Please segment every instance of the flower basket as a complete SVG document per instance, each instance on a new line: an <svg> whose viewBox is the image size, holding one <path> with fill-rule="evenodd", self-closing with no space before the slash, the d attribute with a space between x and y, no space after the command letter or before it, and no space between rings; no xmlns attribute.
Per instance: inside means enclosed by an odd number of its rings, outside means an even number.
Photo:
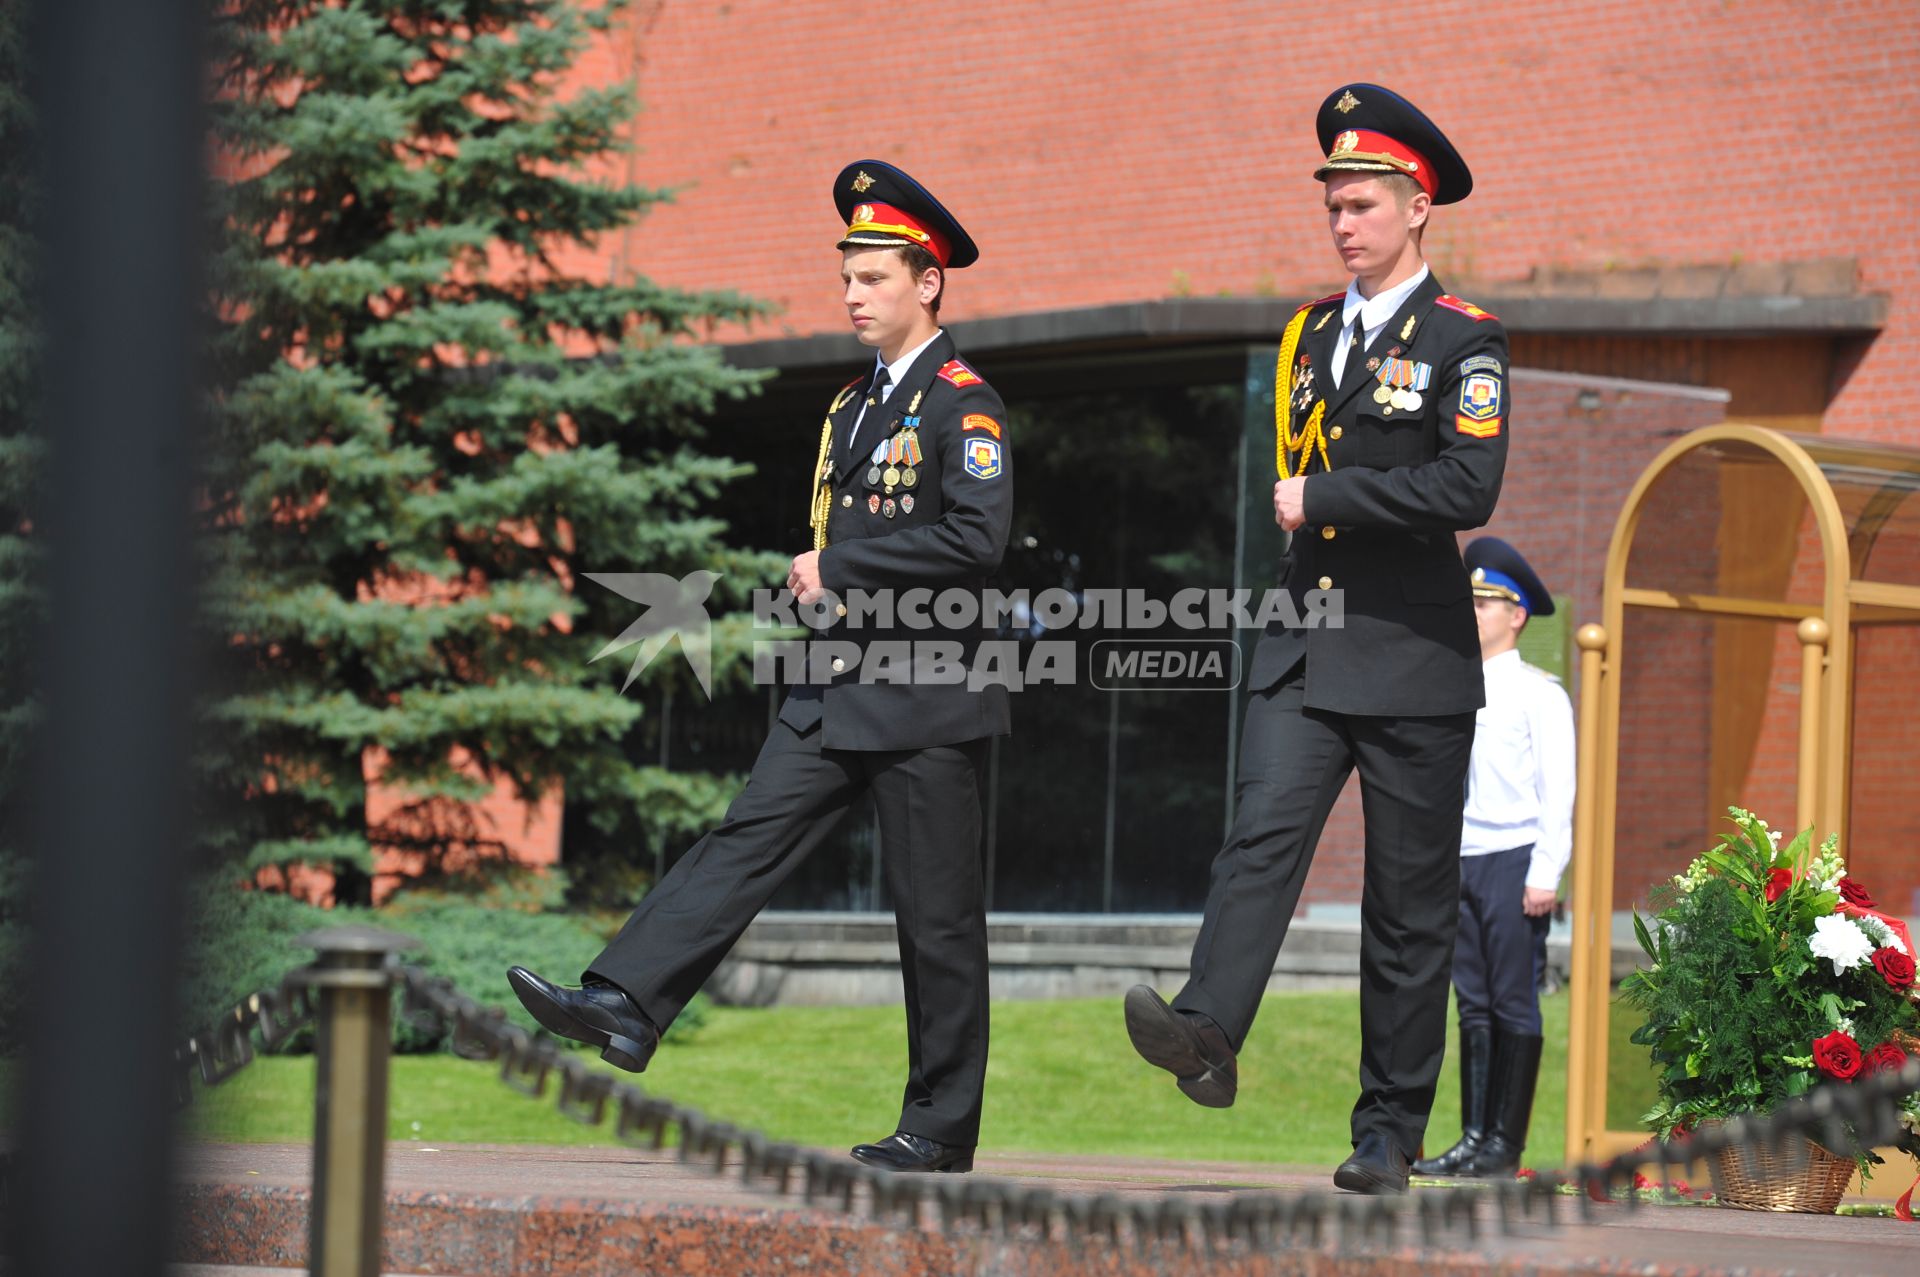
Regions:
<svg viewBox="0 0 1920 1277"><path fill-rule="evenodd" d="M1644 1119L1657 1136L1673 1139L1703 1124L1768 1113L1821 1087L1847 1087L1906 1065L1920 1045L1920 1006L1914 941L1906 922L1881 910L1866 887L1849 876L1833 837L1814 849L1810 829L1786 844L1752 813L1734 808L1731 833L1651 894L1657 912L1634 915L1635 934L1650 961L1623 981L1621 997L1646 1015L1631 1040L1650 1049L1658 1097ZM1777 1150L1758 1148L1713 1155L1709 1162L1719 1201L1741 1209L1833 1213L1856 1169L1864 1178L1880 1160L1864 1133L1843 1122L1822 1145L1799 1138ZM1897 1098L1903 1128L1894 1146L1920 1157L1920 1092Z"/></svg>
<svg viewBox="0 0 1920 1277"><path fill-rule="evenodd" d="M1854 1158L1838 1156L1801 1135L1783 1151L1758 1146L1749 1150L1722 1150L1711 1157L1709 1167L1718 1203L1742 1210L1834 1214L1857 1167Z"/></svg>

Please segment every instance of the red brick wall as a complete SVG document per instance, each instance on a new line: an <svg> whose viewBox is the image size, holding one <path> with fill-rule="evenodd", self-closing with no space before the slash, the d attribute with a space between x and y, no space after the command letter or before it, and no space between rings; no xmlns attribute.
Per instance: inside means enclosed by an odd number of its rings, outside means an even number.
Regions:
<svg viewBox="0 0 1920 1277"><path fill-rule="evenodd" d="M843 162L870 155L902 164L949 202L986 249L983 261L954 280L948 314L963 318L1167 296L1177 292L1315 294L1344 283L1318 211L1312 114L1325 94L1348 78L1389 84L1415 100L1448 131L1477 174L1470 201L1437 211L1427 248L1442 277L1496 288L1543 265L1590 270L1668 262L1757 263L1857 254L1863 287L1894 296L1886 332L1840 352L1826 427L1833 432L1920 443L1920 416L1885 409L1909 398L1920 355L1920 246L1907 228L1920 177L1920 8L1905 0L1522 4L1506 0L1434 0L1408 12L1251 0L1195 5L1167 0L898 4L883 12L846 0L679 5L647 0L581 68L586 81L636 79L645 109L633 131L642 152L620 165L624 177L684 188L677 203L601 246L602 267L689 285L742 287L787 308L763 333L839 330L828 182Z"/></svg>
<svg viewBox="0 0 1920 1277"><path fill-rule="evenodd" d="M1872 891L1882 908L1911 920L1920 919L1920 781L1915 762L1920 752L1920 626L1856 626L1854 661L1856 684L1853 706L1852 765L1847 853L1849 868Z"/></svg>

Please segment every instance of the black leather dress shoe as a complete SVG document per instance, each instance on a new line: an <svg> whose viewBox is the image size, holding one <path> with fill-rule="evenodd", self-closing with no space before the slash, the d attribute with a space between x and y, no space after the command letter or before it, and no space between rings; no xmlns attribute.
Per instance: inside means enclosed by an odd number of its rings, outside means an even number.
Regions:
<svg viewBox="0 0 1920 1277"><path fill-rule="evenodd" d="M1179 1089L1195 1102L1208 1107L1225 1108L1233 1105L1237 1091L1237 1068L1235 1054L1221 1029L1210 1019L1173 1010L1150 986L1136 985L1126 994L1124 1002L1126 1027L1134 1048L1147 1062L1175 1074Z"/></svg>
<svg viewBox="0 0 1920 1277"><path fill-rule="evenodd" d="M858 1145L851 1149L851 1156L864 1164L896 1172L943 1172L964 1173L972 1170L975 1147L946 1145L928 1138L901 1131L875 1143Z"/></svg>
<svg viewBox="0 0 1920 1277"><path fill-rule="evenodd" d="M620 989L604 983L591 983L579 989L555 985L523 967L515 966L508 971L508 981L520 1002L542 1027L561 1037L599 1047L603 1060L627 1071L643 1072L658 1044L659 1032Z"/></svg>
<svg viewBox="0 0 1920 1277"><path fill-rule="evenodd" d="M1376 1195L1402 1194L1407 1191L1410 1165L1408 1156L1381 1134L1371 1133L1362 1137L1351 1156L1336 1169L1332 1180L1336 1187L1357 1193Z"/></svg>

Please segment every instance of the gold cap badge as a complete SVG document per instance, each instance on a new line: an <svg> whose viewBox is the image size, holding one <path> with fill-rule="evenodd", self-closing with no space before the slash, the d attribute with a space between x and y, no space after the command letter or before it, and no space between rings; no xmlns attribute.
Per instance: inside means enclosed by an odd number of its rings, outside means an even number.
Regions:
<svg viewBox="0 0 1920 1277"><path fill-rule="evenodd" d="M1340 99L1335 104L1335 109L1344 114L1349 112L1360 105L1360 101L1349 90L1344 92Z"/></svg>
<svg viewBox="0 0 1920 1277"><path fill-rule="evenodd" d="M1359 141L1357 131L1347 130L1337 136L1331 155L1336 156L1352 152L1357 148Z"/></svg>
<svg viewBox="0 0 1920 1277"><path fill-rule="evenodd" d="M874 185L875 180L862 169L851 183L851 189L857 193L863 193Z"/></svg>

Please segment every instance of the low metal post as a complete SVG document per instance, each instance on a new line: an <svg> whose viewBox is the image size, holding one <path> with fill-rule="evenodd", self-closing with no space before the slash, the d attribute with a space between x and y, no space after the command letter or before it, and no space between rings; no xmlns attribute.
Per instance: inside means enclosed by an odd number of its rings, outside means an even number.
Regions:
<svg viewBox="0 0 1920 1277"><path fill-rule="evenodd" d="M378 1277L380 1272L393 968L393 955L418 946L416 939L358 924L307 934L294 943L317 951L315 962L301 973L301 981L317 990L317 1066L309 1266L314 1277Z"/></svg>

